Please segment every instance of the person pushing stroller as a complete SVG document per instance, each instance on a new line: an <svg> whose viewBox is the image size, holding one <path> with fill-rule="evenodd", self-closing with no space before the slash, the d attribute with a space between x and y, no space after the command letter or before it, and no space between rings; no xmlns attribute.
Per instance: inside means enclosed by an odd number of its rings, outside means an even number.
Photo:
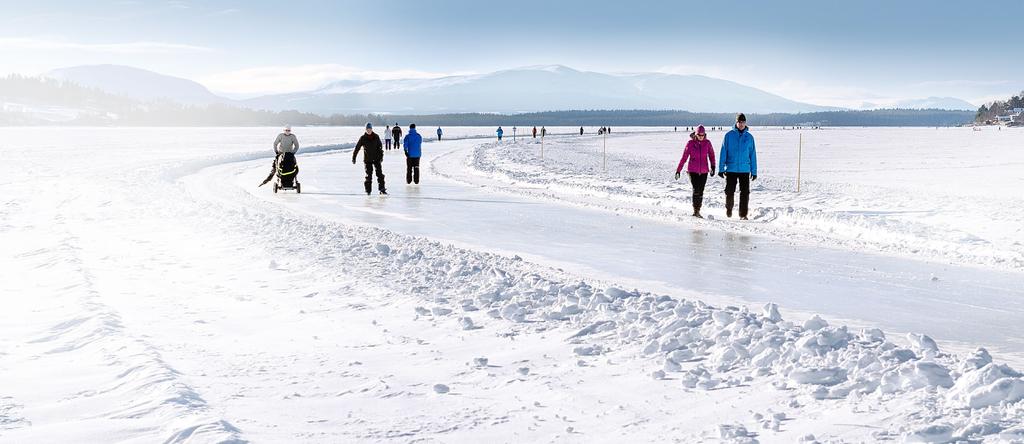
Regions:
<svg viewBox="0 0 1024 444"><path fill-rule="evenodd" d="M292 133L292 129L290 125L286 125L281 133L275 139L273 146L275 157L270 174L267 177L260 185L261 187L274 179L275 175L281 173L280 168L282 163L288 163L295 166L284 173L290 176L291 181L297 179L298 169L294 157L300 147L296 136Z"/></svg>

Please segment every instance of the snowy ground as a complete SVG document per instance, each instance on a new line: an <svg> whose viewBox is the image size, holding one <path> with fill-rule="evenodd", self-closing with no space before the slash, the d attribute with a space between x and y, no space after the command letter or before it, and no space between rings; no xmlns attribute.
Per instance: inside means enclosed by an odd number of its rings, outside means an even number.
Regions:
<svg viewBox="0 0 1024 444"><path fill-rule="evenodd" d="M922 130L882 130L917 145L946 147L924 161L908 155L885 160L907 180L889 188L888 206L931 209L928 215L873 213L854 223L846 212L872 207L873 180L888 174L843 156L808 153L805 161L833 174L809 174L800 197L786 194L783 148L791 133L767 130L759 140L762 170L754 220L745 225L682 218L688 187L668 182L678 150L670 133L618 134L609 139L609 176L597 174L596 138L551 137L542 168L532 158L540 148L527 142L497 145L481 139L425 145L424 182L418 187L401 184L401 155L389 154L385 162L391 197L361 195L362 172L340 144L352 143L360 129L304 128L296 132L307 149L300 155L303 195L276 195L255 186L267 172L273 129L46 129L10 129L0 154L22 166L0 180L4 322L0 324L0 442L104 441L160 442L410 442L754 442L921 440L935 442L963 439L998 442L1024 439L1024 378L1001 362L1021 363L1020 235L1012 220L1024 207L1010 190L993 191L985 199L1006 198L993 217L984 198L961 210L923 192L943 184L989 182L1008 188L1022 180L1010 138L975 143L946 129L969 149L1007 152L1006 156L975 155L980 176L922 172L921 165L965 160ZM804 138L828 137L838 153L873 130L829 130ZM452 128L445 137L491 135L491 129ZM993 221L974 231L962 215ZM967 243L929 232L954 229ZM973 194L943 187L944 196Z"/></svg>

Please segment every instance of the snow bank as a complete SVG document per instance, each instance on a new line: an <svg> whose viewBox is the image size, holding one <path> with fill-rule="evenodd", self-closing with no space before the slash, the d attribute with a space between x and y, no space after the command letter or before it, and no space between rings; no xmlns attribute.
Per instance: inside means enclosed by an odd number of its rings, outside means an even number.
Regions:
<svg viewBox="0 0 1024 444"><path fill-rule="evenodd" d="M1012 430L1010 426L1024 420L1024 377L1005 365L994 364L984 348L964 357L943 352L928 335L912 334L899 343L889 340L880 329L866 329L855 332L815 316L800 323L784 320L777 305L769 304L758 314L739 307L716 307L697 301L603 285L568 280L525 267L522 262L493 256L482 262L466 258L477 254L463 251L445 258L433 258L397 247L399 256L438 270L477 265L479 274L445 274L460 281L445 283L449 301L470 300L475 308L493 313L492 320L517 324L556 323L573 330L565 336L574 354L592 365L601 365L600 357L613 351L633 350L638 358L652 360L659 368L650 374L656 383L674 385L682 390L722 390L754 385L781 389L780 396L800 399L803 404L837 399L852 406L909 402L885 436L904 436L908 441L937 442L978 439ZM720 428L722 440L746 437L744 429L725 425ZM460 311L458 304L449 302L451 311Z"/></svg>

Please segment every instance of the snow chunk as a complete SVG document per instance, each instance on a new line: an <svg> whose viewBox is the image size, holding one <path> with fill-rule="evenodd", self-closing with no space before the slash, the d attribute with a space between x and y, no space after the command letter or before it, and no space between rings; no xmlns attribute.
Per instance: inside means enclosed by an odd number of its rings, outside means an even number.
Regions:
<svg viewBox="0 0 1024 444"><path fill-rule="evenodd" d="M939 353L939 348L936 342L930 337L924 334L908 333L907 338L911 345L920 351L927 355L928 352L935 353Z"/></svg>
<svg viewBox="0 0 1024 444"><path fill-rule="evenodd" d="M955 430L950 424L934 424L922 428L913 432L909 433L903 437L903 441L909 443L945 443L951 441Z"/></svg>
<svg viewBox="0 0 1024 444"><path fill-rule="evenodd" d="M583 356L593 356L602 354L604 351L603 347L599 345L590 345L586 346L575 347L573 350L576 355Z"/></svg>
<svg viewBox="0 0 1024 444"><path fill-rule="evenodd" d="M807 330L817 331L828 326L828 323L818 315L814 315L803 324L803 328Z"/></svg>
<svg viewBox="0 0 1024 444"><path fill-rule="evenodd" d="M836 367L828 367L826 368L810 368L793 370L789 376L790 380L799 384L809 384L829 386L839 384L847 379L847 374L846 370Z"/></svg>
<svg viewBox="0 0 1024 444"><path fill-rule="evenodd" d="M433 387L433 391L436 393L440 394L444 394L449 393L450 389L447 385L443 384L435 384Z"/></svg>
<svg viewBox="0 0 1024 444"><path fill-rule="evenodd" d="M999 365L990 363L981 368L962 375L947 394L947 398L953 405L978 409L999 404L1003 402L1015 402L1024 399L1024 381L1021 374L1004 365Z"/></svg>
<svg viewBox="0 0 1024 444"><path fill-rule="evenodd" d="M763 308L763 316L768 320L774 322L781 322L782 318L778 305L774 303L767 303Z"/></svg>

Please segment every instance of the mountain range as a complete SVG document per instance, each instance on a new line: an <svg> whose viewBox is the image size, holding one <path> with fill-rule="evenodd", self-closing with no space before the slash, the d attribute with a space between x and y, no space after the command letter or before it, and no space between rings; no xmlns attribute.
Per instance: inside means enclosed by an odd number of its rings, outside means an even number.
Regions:
<svg viewBox="0 0 1024 444"><path fill-rule="evenodd" d="M235 100L219 96L197 82L132 67L113 65L88 65L52 70L46 76L115 94L142 100L166 100L193 105L221 104L276 111L293 110L324 115L381 113L387 114L498 113L508 114L568 109L672 109L699 112L800 113L838 110L842 108L803 103L735 82L698 75L682 75L659 73L610 74L576 70L562 65L535 66L504 70L483 74L451 76L431 79L367 80L347 80L330 83L312 91L269 95L243 100ZM933 97L899 104L903 108L974 109L973 105L958 99Z"/></svg>

